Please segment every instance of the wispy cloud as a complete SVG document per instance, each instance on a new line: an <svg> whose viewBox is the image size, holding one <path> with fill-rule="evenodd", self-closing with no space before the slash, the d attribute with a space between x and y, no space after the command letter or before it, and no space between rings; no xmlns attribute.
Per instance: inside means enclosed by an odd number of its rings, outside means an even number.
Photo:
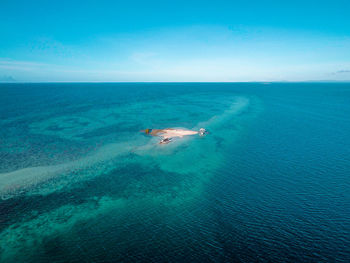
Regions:
<svg viewBox="0 0 350 263"><path fill-rule="evenodd" d="M305 39L303 34L288 34L278 31L269 30L262 32L249 28L233 28L221 27L193 26L181 28L169 28L126 35L118 35L107 38L99 36L91 40L75 45L64 43L48 38L43 38L27 45L23 50L19 50L12 59L5 54L0 60L0 75L15 76L18 80L49 81L223 81L294 80L320 79L329 78L337 80L348 78L350 72L348 56L346 52L350 46L350 40L333 39L317 37ZM333 55L328 57L321 55L326 53Z"/></svg>
<svg viewBox="0 0 350 263"><path fill-rule="evenodd" d="M337 73L335 74L349 73L350 73L350 70L340 70L334 73Z"/></svg>
<svg viewBox="0 0 350 263"><path fill-rule="evenodd" d="M36 70L42 67L48 66L47 64L34 62L26 61L18 61L14 60L0 59L0 69L14 70L29 71Z"/></svg>

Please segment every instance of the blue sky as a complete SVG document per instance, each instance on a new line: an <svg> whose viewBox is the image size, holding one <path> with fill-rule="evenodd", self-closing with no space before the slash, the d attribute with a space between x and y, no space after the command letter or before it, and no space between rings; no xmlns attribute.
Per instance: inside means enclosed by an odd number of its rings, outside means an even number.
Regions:
<svg viewBox="0 0 350 263"><path fill-rule="evenodd" d="M32 1L0 0L0 80L39 81L280 81L333 80L350 80L350 0L317 1L262 1L169 1L165 0L161 1L64 1Z"/></svg>

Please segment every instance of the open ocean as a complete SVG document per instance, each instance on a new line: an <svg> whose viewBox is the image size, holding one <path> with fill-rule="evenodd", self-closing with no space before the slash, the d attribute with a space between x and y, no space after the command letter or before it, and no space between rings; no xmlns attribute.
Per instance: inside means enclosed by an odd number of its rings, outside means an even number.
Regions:
<svg viewBox="0 0 350 263"><path fill-rule="evenodd" d="M0 88L0 262L240 262L350 262L350 83L76 83L4 84ZM177 140L167 145L158 145L158 138L145 136L138 131L147 128L163 128L179 127L197 130L203 126L210 132L206 137L192 136Z"/></svg>

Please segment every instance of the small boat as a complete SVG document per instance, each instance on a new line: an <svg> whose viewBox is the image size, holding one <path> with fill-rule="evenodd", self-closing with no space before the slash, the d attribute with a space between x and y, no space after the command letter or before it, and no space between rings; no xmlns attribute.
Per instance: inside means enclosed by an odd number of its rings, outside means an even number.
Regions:
<svg viewBox="0 0 350 263"><path fill-rule="evenodd" d="M200 136L203 136L209 132L205 129L203 128L200 128L199 133Z"/></svg>
<svg viewBox="0 0 350 263"><path fill-rule="evenodd" d="M172 138L166 138L162 139L159 143L160 144L167 144L171 142L172 140Z"/></svg>

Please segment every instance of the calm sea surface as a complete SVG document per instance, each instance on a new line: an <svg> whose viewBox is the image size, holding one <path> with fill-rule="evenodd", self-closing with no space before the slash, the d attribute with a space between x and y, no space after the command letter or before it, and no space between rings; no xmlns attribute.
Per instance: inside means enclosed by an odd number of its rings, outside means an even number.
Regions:
<svg viewBox="0 0 350 263"><path fill-rule="evenodd" d="M350 83L113 83L52 83L48 84L0 84L0 262L350 262ZM210 132L206 137L193 136L177 140L167 145L158 145L158 138L148 137L140 133L140 129L178 127L196 130L206 128Z"/></svg>

